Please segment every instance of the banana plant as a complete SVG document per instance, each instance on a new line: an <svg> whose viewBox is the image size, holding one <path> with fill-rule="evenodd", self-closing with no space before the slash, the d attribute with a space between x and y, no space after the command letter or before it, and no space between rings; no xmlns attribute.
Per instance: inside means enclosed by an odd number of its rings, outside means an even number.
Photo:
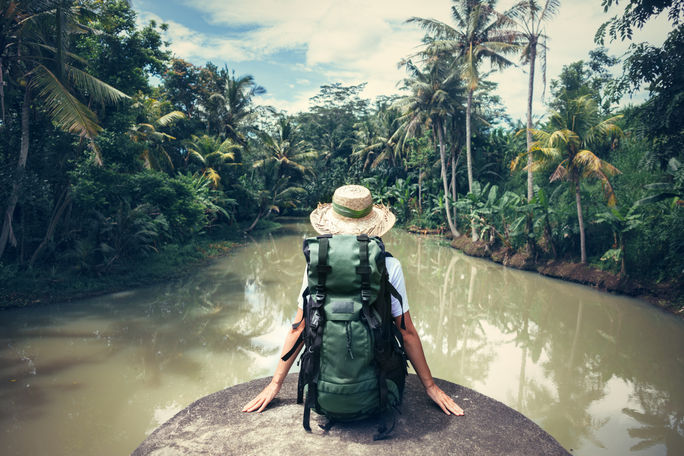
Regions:
<svg viewBox="0 0 684 456"><path fill-rule="evenodd" d="M637 202L625 211L614 207L607 211L598 214L595 223L606 224L610 227L613 233L614 243L601 257L601 261L606 262L613 262L620 265L620 275L623 276L627 274L625 259L625 234L644 225L644 217L642 213L636 212L639 206L639 202Z"/></svg>
<svg viewBox="0 0 684 456"><path fill-rule="evenodd" d="M380 195L380 199L390 205L400 217L401 220L405 222L410 218L411 203L414 199L417 192L417 184L411 183L409 178L405 180L400 178L396 180L395 184L387 188L385 193Z"/></svg>
<svg viewBox="0 0 684 456"><path fill-rule="evenodd" d="M650 204L669 199L672 201L672 205L684 206L684 166L674 157L668 161L667 174L672 177L665 182L657 182L645 185L645 188L652 191L652 194L636 202L636 205Z"/></svg>
<svg viewBox="0 0 684 456"><path fill-rule="evenodd" d="M555 209L550 203L550 199L543 188L538 188L535 193L533 198L527 205L533 218L532 229L533 233L540 232L539 239L543 239L546 243L551 251L553 257L557 258L557 251L555 237L555 233L551 222L555 214Z"/></svg>

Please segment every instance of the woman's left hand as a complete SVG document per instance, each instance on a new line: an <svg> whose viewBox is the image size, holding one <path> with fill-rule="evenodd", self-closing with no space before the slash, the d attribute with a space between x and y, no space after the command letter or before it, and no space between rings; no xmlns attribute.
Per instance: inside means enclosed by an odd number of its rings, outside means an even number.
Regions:
<svg viewBox="0 0 684 456"><path fill-rule="evenodd" d="M454 414L452 415L460 416L464 415L464 411L452 400L452 398L448 395L435 384L434 383L425 389L429 397L443 410L445 414L449 415Z"/></svg>

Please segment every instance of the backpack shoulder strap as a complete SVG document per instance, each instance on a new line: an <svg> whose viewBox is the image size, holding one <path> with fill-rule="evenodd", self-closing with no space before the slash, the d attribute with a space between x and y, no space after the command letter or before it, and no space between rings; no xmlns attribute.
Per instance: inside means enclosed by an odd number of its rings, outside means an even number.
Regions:
<svg viewBox="0 0 684 456"><path fill-rule="evenodd" d="M304 408L303 427L310 432L310 411L317 401L317 386L320 367L320 357L325 321L325 314L323 310L327 293L326 286L327 275L333 270L328 263L328 256L329 240L333 235L318 235L318 261L316 265L317 281L315 292L305 305L305 314L306 322L304 339L307 346L307 361L302 363L302 369L300 373L300 383L299 388L303 388L304 383L308 384Z"/></svg>
<svg viewBox="0 0 684 456"><path fill-rule="evenodd" d="M391 296L398 300L400 304L402 312L401 317L401 329L404 330L406 329L405 322L403 307L403 299L401 295L390 281L388 276L388 286ZM386 251L385 252L385 258L394 258L392 254Z"/></svg>
<svg viewBox="0 0 684 456"><path fill-rule="evenodd" d="M401 317L401 329L406 330L404 313L403 308L403 299L401 295L392 284L388 280L388 284L391 296L395 298L399 301L401 308L402 312Z"/></svg>

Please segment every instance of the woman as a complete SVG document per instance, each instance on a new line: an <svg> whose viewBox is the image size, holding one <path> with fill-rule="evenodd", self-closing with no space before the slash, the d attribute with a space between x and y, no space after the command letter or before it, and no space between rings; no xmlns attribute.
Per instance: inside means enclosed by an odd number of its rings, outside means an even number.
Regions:
<svg viewBox="0 0 684 456"><path fill-rule="evenodd" d="M318 208L311 213L310 218L313 227L320 234L366 234L370 236L381 236L391 229L395 221L395 216L384 206L373 205L370 192L366 187L355 185L347 185L336 189L331 204L320 204ZM464 415L463 410L445 393L435 384L425 357L421 342L408 310L403 272L398 260L388 257L386 263L391 283L402 296L403 306L392 297L392 315L399 329L403 314L406 329L401 329L406 354L422 383L429 397L448 415ZM296 353L286 361L280 360L270 384L242 409L243 412L263 411L278 393L296 357ZM300 304L294 322L303 322L288 332L283 347L282 356L294 346L304 328L303 319L303 311ZM306 272L302 286L302 292L308 283Z"/></svg>

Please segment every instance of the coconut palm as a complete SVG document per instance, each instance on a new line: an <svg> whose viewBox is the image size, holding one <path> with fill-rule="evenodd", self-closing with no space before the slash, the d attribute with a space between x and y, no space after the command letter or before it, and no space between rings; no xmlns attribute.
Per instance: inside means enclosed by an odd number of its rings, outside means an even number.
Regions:
<svg viewBox="0 0 684 456"><path fill-rule="evenodd" d="M138 108L143 109L144 116L153 119L146 122L140 122L130 127L129 134L133 142L144 144L144 149L140 156L146 168L158 170L165 169L170 170L174 169L173 161L163 145L168 141L177 139L176 138L158 129L169 126L181 119L186 118L186 115L180 111L172 111L166 114L160 114L163 108L162 103L157 100L148 98L134 103L133 108Z"/></svg>
<svg viewBox="0 0 684 456"><path fill-rule="evenodd" d="M292 177L288 175L282 176L282 163L277 160L266 160L262 165L263 188L259 189L251 189L251 193L256 201L258 207L258 211L255 220L245 231L248 232L255 228L260 219L266 218L273 212L280 213L283 208L290 207L296 207L298 201L308 192L303 188L291 183Z"/></svg>
<svg viewBox="0 0 684 456"><path fill-rule="evenodd" d="M221 178L221 168L225 166L236 166L241 164L238 160L238 152L243 148L234 143L232 139L227 139L222 142L215 136L204 135L200 136L192 135L190 139L186 144L187 153L186 158L186 162L193 162L199 164L201 168L201 174L207 178L211 183L214 189L218 188Z"/></svg>
<svg viewBox="0 0 684 456"><path fill-rule="evenodd" d="M532 106L534 87L535 67L538 49L539 48L542 65L542 81L545 86L546 74L546 44L539 41L547 39L544 30L544 22L548 21L557 13L560 6L560 0L546 0L542 2L535 0L521 0L508 11L508 15L516 20L520 33L520 41L522 45L522 62L529 65L528 95L527 104L527 149L529 150L533 142L532 131L533 126L532 119ZM534 197L533 184L533 168L528 161L527 188L528 202ZM532 160L532 154L528 154L528 160Z"/></svg>
<svg viewBox="0 0 684 456"><path fill-rule="evenodd" d="M234 72L227 76L224 93L215 93L210 96L210 101L215 102L221 122L221 132L224 137L232 140L236 143L242 146L246 146L247 141L242 130L247 119L254 113L250 107L252 99L255 95L260 95L266 92L262 86L257 85L251 75L247 75L236 77Z"/></svg>
<svg viewBox="0 0 684 456"><path fill-rule="evenodd" d="M13 215L21 190L22 177L25 171L30 141L29 121L34 97L40 100L40 109L49 117L57 128L80 136L88 141L96 164L102 164L102 159L94 140L100 130L95 113L79 97L79 93L86 94L88 98L101 104L116 103L129 97L77 67L82 60L68 51L68 39L71 32L88 30L77 22L79 9L69 7L71 2L63 0L17 0L0 2L0 74L7 73L9 82L18 81L24 93L20 119L21 136L19 157L13 185L6 206L0 238L0 259L8 242L16 244L12 228ZM0 97L4 127L4 81L0 86Z"/></svg>
<svg viewBox="0 0 684 456"><path fill-rule="evenodd" d="M303 177L306 173L310 172L310 168L300 162L308 159L317 157L317 153L313 151L307 142L299 138L299 127L293 123L291 119L282 116L277 120L276 131L272 135L264 132L260 132L259 136L263 143L267 154L266 158L256 161L253 166L258 169L270 162L276 162L279 175L287 175L295 179Z"/></svg>
<svg viewBox="0 0 684 456"><path fill-rule="evenodd" d="M514 64L504 56L517 51L518 46L515 42L518 34L513 29L514 23L510 18L494 10L494 0L455 0L452 9L452 16L456 24L456 28L437 20L413 17L407 21L417 23L431 35L422 53L425 57L436 56L451 56L456 71L467 84L466 129L466 144L469 190L472 188L471 131L470 133L473 94L480 82L479 65L486 59L491 65L500 69Z"/></svg>
<svg viewBox="0 0 684 456"><path fill-rule="evenodd" d="M568 181L575 193L576 204L580 236L581 262L587 263L585 236L580 189L581 180L588 178L597 179L601 182L609 206L615 206L616 198L608 177L619 173L618 169L600 158L590 149L618 136L622 133L615 122L623 116L619 115L604 120L600 120L597 102L587 95L570 101L562 113L554 112L549 119L550 132L538 130L531 131L536 140L528 152L537 155L531 166L538 169L558 160L561 160L550 177L550 181L563 180ZM523 154L512 163L514 169Z"/></svg>
<svg viewBox="0 0 684 456"><path fill-rule="evenodd" d="M448 56L454 65L454 70L467 84L466 123L466 153L469 191L472 191L473 184L471 141L471 119L473 95L480 82L479 66L486 60L494 67L501 69L514 64L504 56L517 51L519 47L516 43L517 36L512 19L494 10L495 0L454 0L451 10L456 28L438 20L413 17L407 21L419 24L429 35L424 50L419 53L427 58ZM474 228L472 234L474 241L478 237Z"/></svg>
<svg viewBox="0 0 684 456"><path fill-rule="evenodd" d="M460 95L462 91L459 79L450 74L447 65L436 59L432 59L424 70L418 69L410 60L403 63L412 76L404 81L404 87L409 90L410 94L401 98L397 102L397 107L402 111L402 116L398 119L399 125L396 134L398 147L402 147L407 139L420 136L423 128L431 129L433 143L439 147L444 195L444 201L450 201L447 179L446 152L446 124L448 119L456 115L461 104ZM450 212L450 203L444 206L449 227L454 237L460 236Z"/></svg>
<svg viewBox="0 0 684 456"><path fill-rule="evenodd" d="M398 110L390 106L385 105L377 112L375 116L368 118L354 125L357 142L356 149L352 155L364 161L364 171L369 167L374 168L384 161L388 161L393 167L397 167L401 165L402 152L404 152L404 148L399 146L396 141L395 134L397 130L397 120L399 116Z"/></svg>

